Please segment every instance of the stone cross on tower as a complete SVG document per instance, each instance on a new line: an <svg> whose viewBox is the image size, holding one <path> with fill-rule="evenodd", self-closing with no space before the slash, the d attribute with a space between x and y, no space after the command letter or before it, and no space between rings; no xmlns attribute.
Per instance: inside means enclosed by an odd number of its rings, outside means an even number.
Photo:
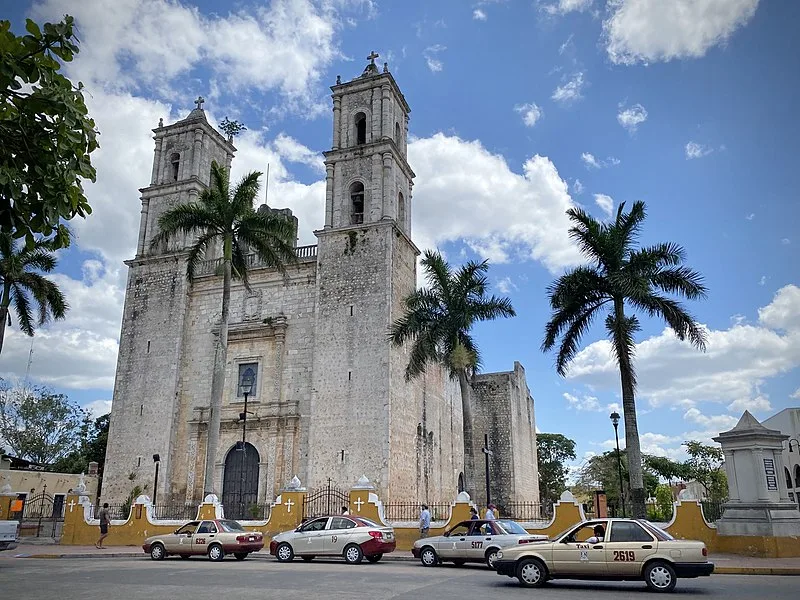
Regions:
<svg viewBox="0 0 800 600"><path fill-rule="evenodd" d="M202 105L205 101L205 100L202 96L198 96L198 98L193 102L196 104L197 108L202 110Z"/></svg>
<svg viewBox="0 0 800 600"><path fill-rule="evenodd" d="M372 66L373 65L375 64L375 59L379 57L379 56L380 55L373 51L371 51L370 56L369 54L367 58L371 61Z"/></svg>

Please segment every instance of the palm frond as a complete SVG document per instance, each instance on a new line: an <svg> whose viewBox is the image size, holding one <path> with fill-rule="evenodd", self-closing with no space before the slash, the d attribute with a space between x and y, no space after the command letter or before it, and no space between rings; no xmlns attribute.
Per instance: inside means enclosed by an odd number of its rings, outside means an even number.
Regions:
<svg viewBox="0 0 800 600"><path fill-rule="evenodd" d="M197 266L206 258L206 252L211 241L221 235L215 230L203 232L192 246L187 259L187 266L186 275L189 282L193 281L194 279Z"/></svg>
<svg viewBox="0 0 800 600"><path fill-rule="evenodd" d="M286 266L297 262L297 256L294 244L295 229L293 223L282 215L257 213L251 210L238 222L235 232L235 236L241 244L246 244L251 250L257 254L261 262L266 266L277 268L281 273L285 273Z"/></svg>
<svg viewBox="0 0 800 600"><path fill-rule="evenodd" d="M451 295L450 284L452 277L452 272L450 266L438 251L426 250L420 263L423 269L428 286L447 303Z"/></svg>
<svg viewBox="0 0 800 600"><path fill-rule="evenodd" d="M30 304L24 289L20 286L16 284L12 284L11 289L11 301L17 314L20 329L28 336L34 336L34 321Z"/></svg>
<svg viewBox="0 0 800 600"><path fill-rule="evenodd" d="M480 299L470 304L469 309L475 320L482 321L493 320L500 317L510 318L516 316L516 313L509 298L505 297L500 297L492 296L487 299Z"/></svg>
<svg viewBox="0 0 800 600"><path fill-rule="evenodd" d="M571 208L565 212L575 224L568 232L570 238L576 242L580 250L591 260L600 264L605 264L608 253L604 243L607 228L581 208Z"/></svg>
<svg viewBox="0 0 800 600"><path fill-rule="evenodd" d="M690 343L699 349L704 351L706 347L706 332L684 308L678 301L655 294L651 294L639 297L630 297L629 301L638 308L645 311L651 317L660 317L664 319L680 340L689 339Z"/></svg>
<svg viewBox="0 0 800 600"><path fill-rule="evenodd" d="M190 235L200 232L208 233L212 231L224 232L224 225L220 219L220 213L211 211L207 206L196 204L180 204L168 210L161 215L158 221L159 232L151 240L151 248L155 249L161 244L168 241L179 234Z"/></svg>
<svg viewBox="0 0 800 600"><path fill-rule="evenodd" d="M563 334L557 357L555 362L557 371L561 376L565 376L568 370L568 365L577 353L580 343L582 337L590 327L603 303L599 302L584 307L571 318L568 322L569 326ZM554 337L550 347L554 344L555 339ZM550 338L550 332L548 332L548 341Z"/></svg>
<svg viewBox="0 0 800 600"><path fill-rule="evenodd" d="M232 255L231 259L232 277L235 279L241 280L246 290L250 292L249 277L249 269L248 258L242 244L235 236L232 241Z"/></svg>
<svg viewBox="0 0 800 600"><path fill-rule="evenodd" d="M259 179L262 175L262 172L254 171L243 176L233 191L231 205L234 214L244 214L249 209L253 209L255 199L258 195L260 187Z"/></svg>
<svg viewBox="0 0 800 600"><path fill-rule="evenodd" d="M652 276L651 281L653 285L666 292L681 295L691 300L705 298L707 295L707 289L704 283L704 278L697 272L687 267L678 267L662 270Z"/></svg>
<svg viewBox="0 0 800 600"><path fill-rule="evenodd" d="M440 361L436 343L432 336L426 332L421 335L417 336L413 342L405 375L406 380L409 381L419 376L425 372L428 363L436 363Z"/></svg>

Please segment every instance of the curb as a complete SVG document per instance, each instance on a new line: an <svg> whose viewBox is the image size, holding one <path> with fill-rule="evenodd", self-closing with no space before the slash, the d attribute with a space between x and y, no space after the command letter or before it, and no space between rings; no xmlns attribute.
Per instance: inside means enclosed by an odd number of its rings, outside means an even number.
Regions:
<svg viewBox="0 0 800 600"><path fill-rule="evenodd" d="M147 559L150 557L143 552L139 553L123 552L114 552L110 553L35 553L13 554L7 558L50 559L66 559L119 558L136 558ZM412 556L394 556L386 555L383 559L384 562L415 562L418 560ZM252 556L250 560L270 560L273 558L267 554L262 556Z"/></svg>
<svg viewBox="0 0 800 600"><path fill-rule="evenodd" d="M764 575L787 576L800 576L800 568L796 567L726 567L715 567L714 574L741 575Z"/></svg>

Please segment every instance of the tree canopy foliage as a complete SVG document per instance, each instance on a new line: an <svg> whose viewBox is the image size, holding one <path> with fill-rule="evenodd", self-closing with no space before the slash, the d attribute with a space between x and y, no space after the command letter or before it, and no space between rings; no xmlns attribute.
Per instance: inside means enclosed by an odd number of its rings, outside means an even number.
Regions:
<svg viewBox="0 0 800 600"><path fill-rule="evenodd" d="M110 413L96 418L93 422L85 421L81 426L81 438L79 446L71 452L51 465L51 470L55 472L68 473L84 473L88 471L88 464L95 461L98 465L98 473L103 474L110 419Z"/></svg>
<svg viewBox="0 0 800 600"><path fill-rule="evenodd" d="M576 458L574 441L561 434L540 433L536 435L537 443L537 449L540 499L542 504L547 504L555 502L563 491L567 489L567 482L569 470L565 463Z"/></svg>
<svg viewBox="0 0 800 600"><path fill-rule="evenodd" d="M51 237L55 248L68 246L70 241L69 231L63 222L77 216L84 217L92 212L80 182L85 179L95 181L96 173L89 156L98 146L95 122L89 117L80 82L76 86L60 72L62 63L70 62L79 51L78 42L73 30L73 18L67 15L61 23L45 23L42 28L29 18L26 22L27 35L17 36L11 31L11 23L7 20L0 21L0 167L0 232L26 239L26 246L32 248L38 236Z"/></svg>
<svg viewBox="0 0 800 600"><path fill-rule="evenodd" d="M56 394L44 387L37 387L30 389L23 386L4 389L0 394L0 436L10 448L14 455L38 463L48 465L62 459L82 446L85 433L91 425L91 419L87 412L62 394Z"/></svg>

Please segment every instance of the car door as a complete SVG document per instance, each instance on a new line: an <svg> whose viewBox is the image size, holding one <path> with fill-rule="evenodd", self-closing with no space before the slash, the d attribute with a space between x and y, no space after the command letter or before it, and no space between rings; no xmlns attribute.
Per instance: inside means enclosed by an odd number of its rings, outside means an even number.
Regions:
<svg viewBox="0 0 800 600"><path fill-rule="evenodd" d="M192 538L200 523L199 521L194 521L188 523L181 527L174 533L163 538L167 553L182 554L190 554L192 551Z"/></svg>
<svg viewBox="0 0 800 600"><path fill-rule="evenodd" d="M553 572L564 577L571 575L582 576L604 576L607 572L605 550L605 545L603 541L596 543L588 543L594 535L594 528L599 524L607 531L607 521L591 521L578 526L560 538L558 543L553 544Z"/></svg>
<svg viewBox="0 0 800 600"><path fill-rule="evenodd" d="M607 566L610 575L639 576L643 564L649 556L657 552L657 543L654 537L635 521L611 521L611 530L608 536L605 550Z"/></svg>
<svg viewBox="0 0 800 600"><path fill-rule="evenodd" d="M344 548L351 540L356 523L350 519L345 517L332 517L328 526L327 534L324 538L324 553L331 555L341 555Z"/></svg>
<svg viewBox="0 0 800 600"><path fill-rule="evenodd" d="M465 521L453 527L447 535L439 544L438 555L443 559L468 559L467 546L471 544L471 540L468 539L468 535L471 529L472 525L470 521Z"/></svg>
<svg viewBox="0 0 800 600"><path fill-rule="evenodd" d="M328 534L327 528L329 517L321 517L305 523L297 533L292 541L292 546L296 554L317 555L324 553L324 539Z"/></svg>
<svg viewBox="0 0 800 600"><path fill-rule="evenodd" d="M496 533L501 533L495 522L485 521L472 521L470 530L465 548L466 558L471 561L476 561L480 562L484 560L485 552Z"/></svg>
<svg viewBox="0 0 800 600"><path fill-rule="evenodd" d="M206 554L208 546L215 539L218 532L216 525L213 521L202 521L192 537L192 554Z"/></svg>

